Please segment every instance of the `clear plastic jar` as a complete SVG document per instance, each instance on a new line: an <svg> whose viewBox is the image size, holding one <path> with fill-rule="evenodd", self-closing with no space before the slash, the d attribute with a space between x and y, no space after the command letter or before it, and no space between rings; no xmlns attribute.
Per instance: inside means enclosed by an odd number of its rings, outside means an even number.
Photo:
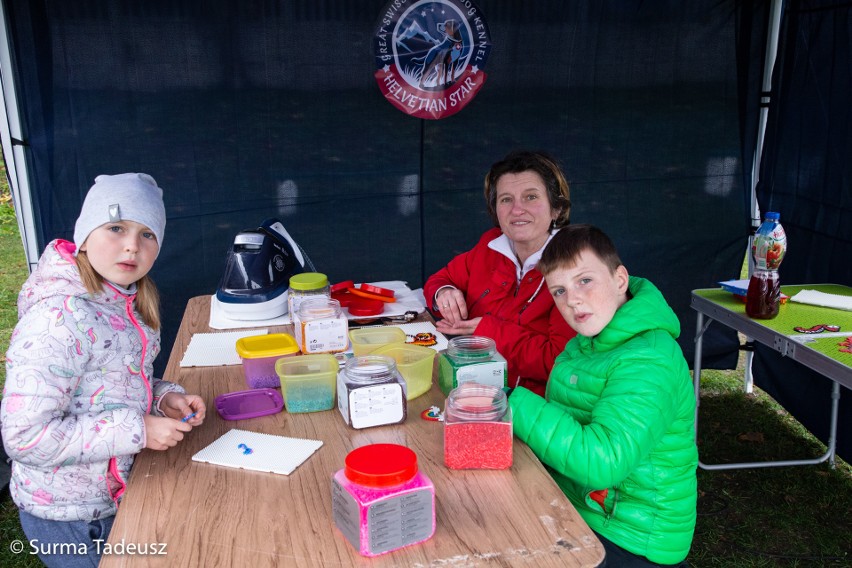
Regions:
<svg viewBox="0 0 852 568"><path fill-rule="evenodd" d="M407 415L406 392L406 383L397 369L395 360L389 357L376 355L367 355L349 359L338 374L337 386L338 408L346 423L350 426L357 429L405 422Z"/></svg>
<svg viewBox="0 0 852 568"><path fill-rule="evenodd" d="M445 465L452 469L507 469L513 464L513 447L512 416L507 397L502 388L470 382L465 382L450 392L446 402L444 417L444 453Z"/></svg>
<svg viewBox="0 0 852 568"><path fill-rule="evenodd" d="M435 533L435 489L430 479L418 469L416 454L409 448L394 444L371 444L353 450L346 456L344 468L334 474L332 482L332 510L335 526L362 556L372 557L427 540Z"/></svg>
<svg viewBox="0 0 852 568"><path fill-rule="evenodd" d="M507 367L505 358L496 350L496 344L492 338L471 335L452 338L449 342L447 348L439 354L439 385L442 391L446 396L453 389L466 382L475 382L485 385L490 385L502 388L507 385Z"/></svg>
<svg viewBox="0 0 852 568"><path fill-rule="evenodd" d="M342 310L338 301L323 297L307 298L300 304L298 318L294 323L296 339L303 354L329 353L336 353L345 351L349 346L348 331L348 322Z"/></svg>
<svg viewBox="0 0 852 568"><path fill-rule="evenodd" d="M294 320L298 316L301 303L306 299L320 296L330 298L330 288L328 279L325 274L314 272L306 272L292 276L289 281L288 302L288 307L289 313Z"/></svg>

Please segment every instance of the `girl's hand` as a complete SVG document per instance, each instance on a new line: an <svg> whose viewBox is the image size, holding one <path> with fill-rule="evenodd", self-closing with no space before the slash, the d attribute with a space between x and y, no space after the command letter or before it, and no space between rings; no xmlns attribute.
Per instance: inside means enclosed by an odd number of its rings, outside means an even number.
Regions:
<svg viewBox="0 0 852 568"><path fill-rule="evenodd" d="M468 317L468 313L464 295L460 290L453 288L447 288L440 291L436 298L436 303L435 305L444 321L451 326L460 323Z"/></svg>
<svg viewBox="0 0 852 568"><path fill-rule="evenodd" d="M458 320L452 323L445 319L443 320L438 320L435 325L437 330L438 331L446 335L473 335L482 318L479 317L468 320Z"/></svg>
<svg viewBox="0 0 852 568"><path fill-rule="evenodd" d="M206 413L206 407L202 398L197 395L180 394L175 392L169 392L160 399L160 409L167 417L181 421L188 415L196 414L185 423L193 427L198 426L202 424Z"/></svg>
<svg viewBox="0 0 852 568"><path fill-rule="evenodd" d="M189 432L192 428L189 423L185 423L175 419L166 417L159 417L147 414L144 417L146 441L144 447L154 450L165 450L176 445L184 436L184 432Z"/></svg>

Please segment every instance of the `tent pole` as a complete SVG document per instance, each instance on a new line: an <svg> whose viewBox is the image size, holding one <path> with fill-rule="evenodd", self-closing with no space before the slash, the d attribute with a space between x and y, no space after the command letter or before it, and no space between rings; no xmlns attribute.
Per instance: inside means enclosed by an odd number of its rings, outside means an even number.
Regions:
<svg viewBox="0 0 852 568"><path fill-rule="evenodd" d="M39 258L32 195L26 165L26 155L27 149L21 126L19 109L15 86L10 43L4 3L0 3L0 104L5 111L0 119L0 137L19 230L26 258L30 271L34 268Z"/></svg>
<svg viewBox="0 0 852 568"><path fill-rule="evenodd" d="M783 0L772 0L769 17L769 22L765 54L757 141L755 151L751 175L750 208L752 231L749 237L747 253L748 265L748 275L751 276L754 270L754 261L751 252L755 231L761 222L761 212L757 201L756 190L759 178L759 171L763 147L772 87L772 75L777 55L781 17L783 10ZM746 353L744 380L744 388L747 393L753 392L753 378L752 371L753 351L749 349ZM751 341L747 336L746 341Z"/></svg>

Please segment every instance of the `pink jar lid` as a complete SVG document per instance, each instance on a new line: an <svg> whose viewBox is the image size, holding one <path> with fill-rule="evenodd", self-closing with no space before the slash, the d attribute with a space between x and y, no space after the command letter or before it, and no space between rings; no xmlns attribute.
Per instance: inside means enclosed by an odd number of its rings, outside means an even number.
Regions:
<svg viewBox="0 0 852 568"><path fill-rule="evenodd" d="M418 473L417 457L413 450L404 446L393 444L372 444L352 450L345 458L344 475L354 483L371 487L388 487L400 485L412 479Z"/></svg>

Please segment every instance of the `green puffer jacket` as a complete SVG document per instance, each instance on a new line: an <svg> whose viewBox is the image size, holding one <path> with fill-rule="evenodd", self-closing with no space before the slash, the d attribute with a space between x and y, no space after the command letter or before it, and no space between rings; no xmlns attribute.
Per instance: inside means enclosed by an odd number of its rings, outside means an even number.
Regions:
<svg viewBox="0 0 852 568"><path fill-rule="evenodd" d="M698 459L693 430L695 406L694 390L685 359L675 340L681 330L678 320L658 289L646 279L630 277L629 289L632 297L616 312L610 324L594 338L575 336L555 361L545 399L521 387L510 395L515 435L531 447L590 527L626 550L664 565L683 561L690 549L696 518L697 485L696 470Z"/></svg>

